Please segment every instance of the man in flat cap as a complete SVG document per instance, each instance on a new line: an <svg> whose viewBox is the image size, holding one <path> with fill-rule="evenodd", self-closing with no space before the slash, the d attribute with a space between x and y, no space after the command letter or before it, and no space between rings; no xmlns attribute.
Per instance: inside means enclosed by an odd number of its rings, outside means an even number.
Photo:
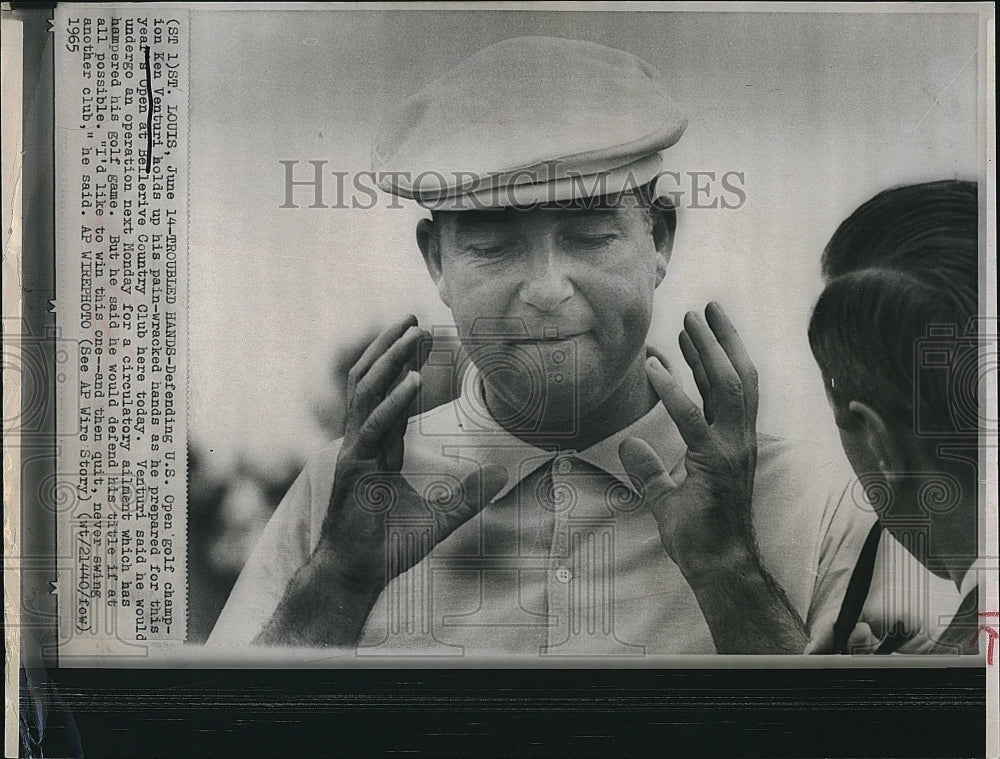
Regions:
<svg viewBox="0 0 1000 759"><path fill-rule="evenodd" d="M213 631L212 642L348 647L359 656L576 657L826 650L849 578L874 518L851 502L848 475L833 474L838 457L794 449L780 439L755 435L756 374L730 321L716 304L686 318L680 344L704 398L703 409L688 401L671 372L645 347L653 300L672 252L676 212L654 192L663 152L678 140L687 125L655 69L629 54L587 42L531 37L507 40L479 52L402 104L382 125L372 155L381 188L432 210L417 226L417 243L442 300L452 311L467 365L457 399L410 417L424 366L461 364L453 350L406 317L380 335L350 371L346 435L316 455L279 505ZM707 497L672 499L673 487L682 483Z"/></svg>

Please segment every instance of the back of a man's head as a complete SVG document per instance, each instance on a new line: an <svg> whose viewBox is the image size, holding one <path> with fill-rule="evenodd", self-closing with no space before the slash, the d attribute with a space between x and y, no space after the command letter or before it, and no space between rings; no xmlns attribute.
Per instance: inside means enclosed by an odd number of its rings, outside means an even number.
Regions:
<svg viewBox="0 0 1000 759"><path fill-rule="evenodd" d="M978 354L975 327L978 305L978 190L976 182L950 180L904 186L884 191L861 206L840 225L823 253L822 266L827 285L815 308L809 330L810 344L838 413L853 399L875 408L893 428L931 438L976 433L978 414Z"/></svg>

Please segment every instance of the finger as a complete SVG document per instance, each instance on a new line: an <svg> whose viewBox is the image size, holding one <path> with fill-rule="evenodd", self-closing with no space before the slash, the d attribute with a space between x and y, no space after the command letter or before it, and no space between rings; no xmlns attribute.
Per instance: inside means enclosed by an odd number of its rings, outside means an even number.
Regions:
<svg viewBox="0 0 1000 759"><path fill-rule="evenodd" d="M385 452L385 465L387 469L398 470L402 468L404 452L404 438L409 422L409 417L419 412L419 389L406 414L401 414L387 437ZM416 371L409 368L403 368L391 386L390 393L404 381L411 371Z"/></svg>
<svg viewBox="0 0 1000 759"><path fill-rule="evenodd" d="M390 434L386 455L386 465L393 469L400 469L403 463L404 449L403 442L410 418L421 413L420 391L412 401L408 414L402 416ZM422 336L418 339L414 354L406 363L391 386L393 390L412 371L420 372L428 357L433 345L433 336L424 329Z"/></svg>
<svg viewBox="0 0 1000 759"><path fill-rule="evenodd" d="M715 392L714 397L714 407L716 420L722 420L731 425L742 426L745 418L745 411L741 378L736 372L724 350L707 324L692 311L685 316L684 323L685 329L698 353L709 383Z"/></svg>
<svg viewBox="0 0 1000 759"><path fill-rule="evenodd" d="M651 356L659 360L662 365L669 370L670 368L670 364L664 353L655 347L647 344L646 349L647 358Z"/></svg>
<svg viewBox="0 0 1000 759"><path fill-rule="evenodd" d="M349 399L355 420L360 420L367 416L376 405L391 391L393 382L397 379L412 357L423 334L423 330L415 326L410 326L382 355L378 357L364 376L356 384L353 397Z"/></svg>
<svg viewBox="0 0 1000 759"><path fill-rule="evenodd" d="M365 350L349 371L348 376L350 387L356 385L365 375L378 358L411 327L417 324L415 315L409 314L380 333Z"/></svg>
<svg viewBox="0 0 1000 759"><path fill-rule="evenodd" d="M361 426L357 434L356 449L359 459L376 458L385 453L390 443L389 436L400 422L405 419L409 406L419 389L420 377L416 372L410 372L404 380L388 394L386 398L372 411ZM400 453L398 460L400 466L402 457Z"/></svg>
<svg viewBox="0 0 1000 759"><path fill-rule="evenodd" d="M416 316L409 314L401 320L382 331L368 346L357 361L352 366L348 372L347 399L347 412L345 422L345 437L355 434L371 410L371 405L361 408L356 402L356 389L377 359L387 351L410 328L416 324Z"/></svg>
<svg viewBox="0 0 1000 759"><path fill-rule="evenodd" d="M702 398L706 420L710 425L715 419L715 401L714 394L699 356L697 350L686 331L680 331L679 336L679 342L682 353L693 373L697 387Z"/></svg>
<svg viewBox="0 0 1000 759"><path fill-rule="evenodd" d="M507 470L503 466L495 464L488 464L464 477L462 484L463 492L463 499L466 504L477 511L493 500L506 483L508 478Z"/></svg>
<svg viewBox="0 0 1000 759"><path fill-rule="evenodd" d="M678 461L669 473L669 476L675 485L679 486L683 483L687 476L686 467L686 457L682 455Z"/></svg>
<svg viewBox="0 0 1000 759"><path fill-rule="evenodd" d="M711 433L702 411L690 400L674 377L654 358L649 358L646 363L647 375L690 450L706 450L710 441Z"/></svg>
<svg viewBox="0 0 1000 759"><path fill-rule="evenodd" d="M427 330L421 329L421 335L416 341L416 345L411 356L404 364L403 369L393 384L393 386L399 382L409 370L420 372L426 362L433 347L433 337Z"/></svg>
<svg viewBox="0 0 1000 759"><path fill-rule="evenodd" d="M756 419L759 395L757 370L744 344L731 320L719 304L711 301L706 308L706 318L709 325L743 383L744 401L748 415L752 420Z"/></svg>
<svg viewBox="0 0 1000 759"><path fill-rule="evenodd" d="M385 455L385 465L388 470L394 471L398 471L402 469L404 454L404 439L408 424L409 409L407 409L407 413L400 416L386 437Z"/></svg>
<svg viewBox="0 0 1000 759"><path fill-rule="evenodd" d="M673 489L675 485L658 454L646 441L635 437L627 437L619 446L619 456L626 471L631 478L638 481L647 496L655 501L660 493Z"/></svg>
<svg viewBox="0 0 1000 759"><path fill-rule="evenodd" d="M429 356L433 348L434 341L432 333L424 329L422 336L419 340L412 367L416 371L421 371Z"/></svg>

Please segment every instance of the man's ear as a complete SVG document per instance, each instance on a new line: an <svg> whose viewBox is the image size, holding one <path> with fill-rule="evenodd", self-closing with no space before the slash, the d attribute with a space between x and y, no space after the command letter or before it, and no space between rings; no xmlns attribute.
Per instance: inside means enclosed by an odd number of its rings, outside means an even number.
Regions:
<svg viewBox="0 0 1000 759"><path fill-rule="evenodd" d="M659 286L663 279L671 256L674 236L674 222L675 218L673 209L654 208L649 208L652 224L652 233L654 245L657 252L656 271L656 279L655 286Z"/></svg>
<svg viewBox="0 0 1000 759"><path fill-rule="evenodd" d="M416 240L423 257L427 269L444 303L450 308L449 298L441 264L440 226L431 219L422 219L417 223L416 234Z"/></svg>
<svg viewBox="0 0 1000 759"><path fill-rule="evenodd" d="M859 401L850 401L847 410L853 424L859 433L858 439L867 449L873 463L885 475L909 470L910 456L904 441L893 432L880 413L867 404Z"/></svg>

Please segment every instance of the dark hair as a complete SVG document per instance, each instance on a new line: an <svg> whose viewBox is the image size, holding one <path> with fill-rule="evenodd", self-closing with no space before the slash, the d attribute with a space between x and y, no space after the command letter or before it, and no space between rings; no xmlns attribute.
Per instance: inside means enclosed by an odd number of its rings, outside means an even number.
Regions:
<svg viewBox="0 0 1000 759"><path fill-rule="evenodd" d="M975 328L978 306L978 188L975 182L948 180L887 189L861 206L839 226L823 253L822 266L827 285L814 310L809 329L810 344L838 411L853 399L870 405L896 426L908 425L916 432L930 434L976 433L978 414L978 346Z"/></svg>

